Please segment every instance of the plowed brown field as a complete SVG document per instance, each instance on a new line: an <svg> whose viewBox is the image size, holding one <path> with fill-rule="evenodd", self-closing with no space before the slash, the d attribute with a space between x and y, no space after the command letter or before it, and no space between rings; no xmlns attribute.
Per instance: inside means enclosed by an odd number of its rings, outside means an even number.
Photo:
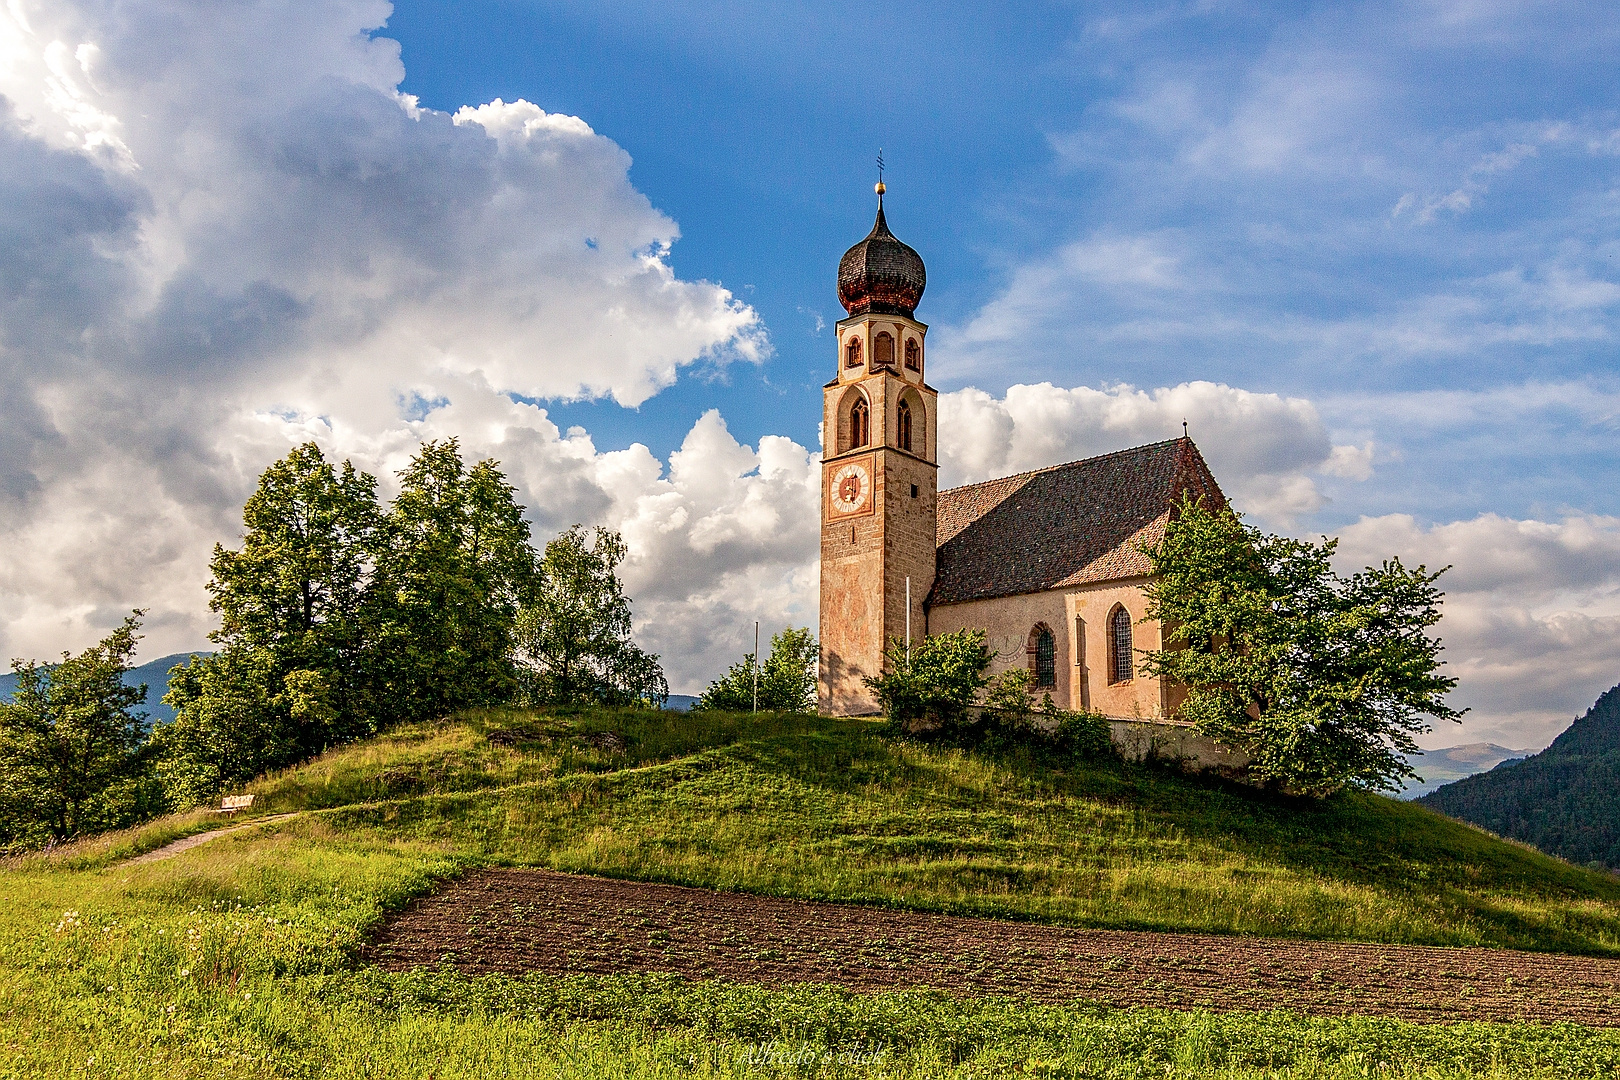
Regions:
<svg viewBox="0 0 1620 1080"><path fill-rule="evenodd" d="M390 970L448 963L466 973L587 973L662 972L766 984L827 983L864 991L926 986L967 995L1003 994L1051 1003L1081 999L1123 1005L1230 1010L1285 1009L1322 1015L1390 1015L1413 1020L1571 1021L1589 1025L1620 1026L1620 961L1504 950L1335 943L1068 928L792 900L530 870L477 872L416 903L389 923L369 951L374 960Z"/></svg>

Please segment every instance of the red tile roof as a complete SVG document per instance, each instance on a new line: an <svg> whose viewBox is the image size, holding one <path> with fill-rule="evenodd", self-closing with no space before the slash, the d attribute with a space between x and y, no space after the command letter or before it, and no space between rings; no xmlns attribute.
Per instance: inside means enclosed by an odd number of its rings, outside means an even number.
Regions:
<svg viewBox="0 0 1620 1080"><path fill-rule="evenodd" d="M1138 547L1151 547L1162 535L1172 507L1179 504L1183 491L1205 496L1218 507L1226 501L1193 441L1181 438L940 492L938 497L937 570L929 604L947 604L1148 575L1151 563Z"/></svg>

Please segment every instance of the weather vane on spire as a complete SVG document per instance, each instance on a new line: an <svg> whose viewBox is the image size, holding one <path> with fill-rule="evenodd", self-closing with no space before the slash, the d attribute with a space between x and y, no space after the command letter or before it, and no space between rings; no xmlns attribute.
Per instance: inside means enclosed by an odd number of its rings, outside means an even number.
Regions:
<svg viewBox="0 0 1620 1080"><path fill-rule="evenodd" d="M882 147L880 147L876 160L879 175L875 190L879 197L881 204L881 199L886 190L886 187L883 181L883 174L885 167Z"/></svg>

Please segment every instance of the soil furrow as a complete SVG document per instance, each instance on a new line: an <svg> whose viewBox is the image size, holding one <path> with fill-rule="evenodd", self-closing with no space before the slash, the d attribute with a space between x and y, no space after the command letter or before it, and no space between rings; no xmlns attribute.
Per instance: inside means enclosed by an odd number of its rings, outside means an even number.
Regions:
<svg viewBox="0 0 1620 1080"><path fill-rule="evenodd" d="M448 964L466 973L593 973L656 972L766 984L825 983L866 991L926 986L967 995L1001 994L1045 1002L1092 1000L1116 1005L1231 1010L1282 1009L1321 1015L1387 1015L1421 1021L1567 1021L1596 1026L1620 1026L1620 960L1488 949L1362 944L1083 929L802 901L531 870L479 871L414 904L388 924L367 952L389 970Z"/></svg>

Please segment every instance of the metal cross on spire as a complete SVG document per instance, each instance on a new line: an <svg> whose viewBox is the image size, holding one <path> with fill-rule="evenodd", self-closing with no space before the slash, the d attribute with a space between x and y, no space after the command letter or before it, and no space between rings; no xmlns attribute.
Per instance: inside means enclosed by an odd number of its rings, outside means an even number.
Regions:
<svg viewBox="0 0 1620 1080"><path fill-rule="evenodd" d="M876 160L879 175L875 190L879 197L881 206L882 197L886 190L886 187L883 181L883 176L885 165L882 148L879 148Z"/></svg>

